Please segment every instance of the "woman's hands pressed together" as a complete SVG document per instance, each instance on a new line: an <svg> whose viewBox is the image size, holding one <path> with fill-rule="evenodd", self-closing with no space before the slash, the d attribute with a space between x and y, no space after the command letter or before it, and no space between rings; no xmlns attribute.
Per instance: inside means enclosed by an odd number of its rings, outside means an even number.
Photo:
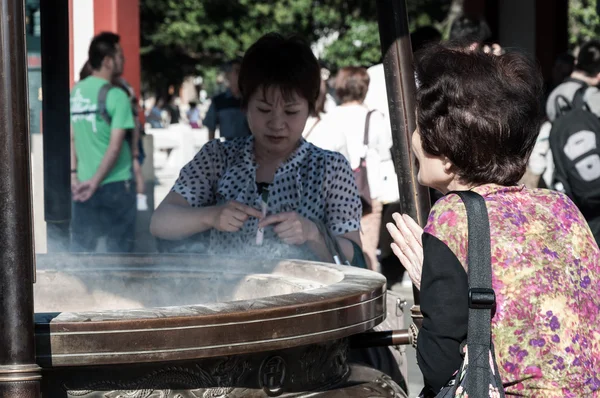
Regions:
<svg viewBox="0 0 600 398"><path fill-rule="evenodd" d="M393 251L407 271L411 280L416 287L420 289L421 278L421 274L423 263L423 254L422 239L423 230L409 215L401 215L397 213L393 215L396 225L389 223L386 226L394 241L391 245Z"/></svg>
<svg viewBox="0 0 600 398"><path fill-rule="evenodd" d="M301 216L295 212L285 212L268 216L261 220L259 224L259 228L263 228L271 225L275 225L273 230L283 242L293 245L301 245L309 241L318 241L320 235L318 229L314 223L308 219Z"/></svg>
<svg viewBox="0 0 600 398"><path fill-rule="evenodd" d="M263 218L262 214L259 210L236 201L232 200L222 205L216 206L214 209L212 227L220 231L229 232L236 232L240 230L249 217L254 217L258 219Z"/></svg>

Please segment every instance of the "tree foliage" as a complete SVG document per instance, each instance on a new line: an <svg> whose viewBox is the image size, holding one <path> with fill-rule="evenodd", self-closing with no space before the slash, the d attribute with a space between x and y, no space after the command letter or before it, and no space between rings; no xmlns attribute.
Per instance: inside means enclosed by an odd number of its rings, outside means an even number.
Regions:
<svg viewBox="0 0 600 398"><path fill-rule="evenodd" d="M575 49L583 43L591 39L597 39L600 35L600 18L598 15L596 10L597 0L570 0L569 5L569 43L571 50Z"/></svg>
<svg viewBox="0 0 600 398"><path fill-rule="evenodd" d="M140 5L141 11L142 53L143 78L146 89L163 89L171 85L179 86L185 77L192 75L214 76L215 67L230 59L243 55L244 51L263 34L274 31L287 35L297 34L321 50L320 55L324 62L334 68L350 65L368 66L378 62L381 58L375 1L371 0L142 0ZM443 23L450 8L451 0L408 0L408 10L411 27Z"/></svg>

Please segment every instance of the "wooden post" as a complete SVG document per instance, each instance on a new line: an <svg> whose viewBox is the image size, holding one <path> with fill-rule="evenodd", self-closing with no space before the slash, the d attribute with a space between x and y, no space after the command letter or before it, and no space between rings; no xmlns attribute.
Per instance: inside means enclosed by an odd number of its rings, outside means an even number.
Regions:
<svg viewBox="0 0 600 398"><path fill-rule="evenodd" d="M411 147L411 136L416 126L415 103L415 96L416 88L413 68L412 64L413 60L406 5L406 0L377 0L377 5L379 28L389 106L389 110L393 139L393 148L392 152L399 185L401 211L413 217L421 226L425 225L430 208L430 199L428 189L417 182L418 169ZM413 287L415 305L411 310L414 322L420 327L422 318L419 305L419 291Z"/></svg>

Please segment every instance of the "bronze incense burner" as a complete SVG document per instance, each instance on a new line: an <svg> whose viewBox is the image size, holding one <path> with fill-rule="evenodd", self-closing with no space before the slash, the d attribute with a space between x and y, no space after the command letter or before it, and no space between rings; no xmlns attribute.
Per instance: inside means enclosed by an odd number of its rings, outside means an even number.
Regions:
<svg viewBox="0 0 600 398"><path fill-rule="evenodd" d="M54 398L71 397L164 397L319 396L333 393L359 397L404 397L397 384L376 370L351 364L348 358L348 337L371 329L385 318L385 279L376 273L355 268L292 260L266 261L193 255L129 256L90 255L39 255L35 290L35 334L38 364L42 367L42 393Z"/></svg>

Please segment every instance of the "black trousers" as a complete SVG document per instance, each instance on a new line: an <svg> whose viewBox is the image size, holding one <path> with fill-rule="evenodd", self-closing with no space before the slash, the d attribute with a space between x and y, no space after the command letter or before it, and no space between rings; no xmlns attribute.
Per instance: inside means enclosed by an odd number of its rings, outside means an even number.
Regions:
<svg viewBox="0 0 600 398"><path fill-rule="evenodd" d="M137 214L135 184L130 181L121 181L101 185L89 200L85 202L73 202L72 212L70 252L95 252L99 239L105 236L108 252L132 252L135 234L136 212Z"/></svg>

